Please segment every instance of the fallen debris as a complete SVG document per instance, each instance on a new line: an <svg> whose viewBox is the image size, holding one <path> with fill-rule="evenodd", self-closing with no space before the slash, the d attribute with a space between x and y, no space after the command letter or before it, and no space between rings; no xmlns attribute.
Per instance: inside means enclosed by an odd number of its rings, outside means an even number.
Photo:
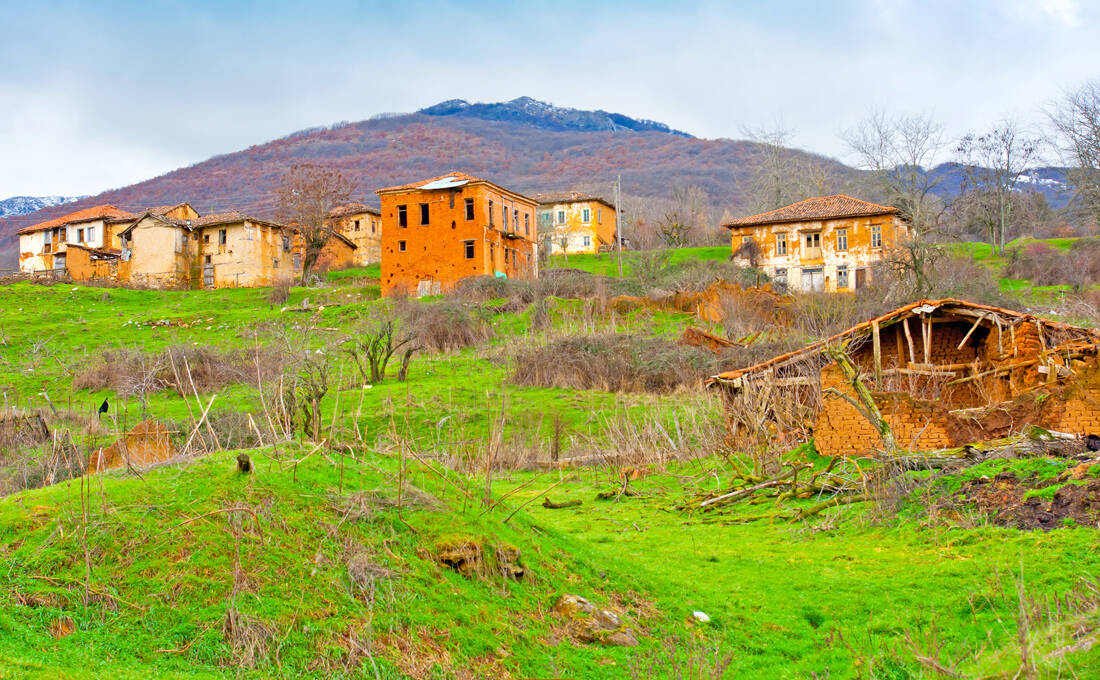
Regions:
<svg viewBox="0 0 1100 680"><path fill-rule="evenodd" d="M151 419L139 423L111 446L99 449L89 456L87 468L88 474L100 472L111 468L139 466L170 460L179 454L171 439L171 435L176 433L163 424Z"/></svg>
<svg viewBox="0 0 1100 680"><path fill-rule="evenodd" d="M575 499L558 503L551 501L548 497L541 503L542 507L549 509L560 509L572 507L576 507L582 505L582 500L578 499Z"/></svg>
<svg viewBox="0 0 1100 680"><path fill-rule="evenodd" d="M638 642L636 634L627 626L618 613L612 610L600 608L581 596L572 594L564 594L558 599L553 608L554 612L569 621L569 634L582 643L597 643L610 646L637 646Z"/></svg>
<svg viewBox="0 0 1100 680"><path fill-rule="evenodd" d="M479 541L471 539L458 539L444 542L436 546L435 557L438 562L467 578L483 578L499 576L509 580L521 580L525 574L525 568L521 565L519 549L509 546L486 546Z"/></svg>

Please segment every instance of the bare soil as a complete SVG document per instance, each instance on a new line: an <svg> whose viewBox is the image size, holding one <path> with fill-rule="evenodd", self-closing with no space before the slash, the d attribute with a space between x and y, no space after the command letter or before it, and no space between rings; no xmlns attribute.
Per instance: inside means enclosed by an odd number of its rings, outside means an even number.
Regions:
<svg viewBox="0 0 1100 680"><path fill-rule="evenodd" d="M1022 480L1011 472L1002 472L991 479L985 478L966 482L960 491L960 500L973 503L996 524L1002 526L1013 526L1020 529L1035 529L1050 530L1064 525L1062 521L1068 518L1082 525L1096 525L1100 520L1100 479L1090 477L1082 484L1066 483L1066 480L1048 480L1047 484L1038 485L1026 479ZM1064 484L1053 493L1053 498L1039 497L1024 498L1028 491L1053 484Z"/></svg>

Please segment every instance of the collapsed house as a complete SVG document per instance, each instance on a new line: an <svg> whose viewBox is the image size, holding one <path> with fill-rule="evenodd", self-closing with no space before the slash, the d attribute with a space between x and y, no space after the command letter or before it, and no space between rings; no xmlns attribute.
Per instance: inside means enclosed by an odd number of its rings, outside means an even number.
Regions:
<svg viewBox="0 0 1100 680"><path fill-rule="evenodd" d="M745 450L777 442L790 445L812 438L823 456L870 455L884 447L875 419L888 426L898 448L915 451L948 448L1003 437L1031 425L1080 435L1100 434L1100 331L1065 324L1014 311L953 299L915 302L813 344L753 366L716 375L707 381L723 395L730 443Z"/></svg>

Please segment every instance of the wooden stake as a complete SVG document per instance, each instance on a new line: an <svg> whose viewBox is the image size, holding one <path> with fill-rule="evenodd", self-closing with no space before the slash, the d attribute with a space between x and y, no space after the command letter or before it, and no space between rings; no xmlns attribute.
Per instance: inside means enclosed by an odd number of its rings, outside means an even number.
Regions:
<svg viewBox="0 0 1100 680"><path fill-rule="evenodd" d="M977 318L969 330L964 337L956 347L961 350L974 332L979 326L986 316L987 315L983 315Z"/></svg>
<svg viewBox="0 0 1100 680"><path fill-rule="evenodd" d="M916 363L914 345L908 322L908 317L902 321L905 336L908 346L910 363Z"/></svg>
<svg viewBox="0 0 1100 680"><path fill-rule="evenodd" d="M924 345L924 362L926 365L931 364L931 346L932 332L931 315L922 318L922 338Z"/></svg>
<svg viewBox="0 0 1100 680"><path fill-rule="evenodd" d="M882 375L881 347L880 332L878 320L876 319L872 321L873 356L874 362L874 378L877 386L881 383Z"/></svg>

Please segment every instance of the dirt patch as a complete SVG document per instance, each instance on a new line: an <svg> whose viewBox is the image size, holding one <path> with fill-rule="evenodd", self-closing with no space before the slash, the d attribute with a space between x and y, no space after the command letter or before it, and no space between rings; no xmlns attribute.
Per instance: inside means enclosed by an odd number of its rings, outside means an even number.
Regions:
<svg viewBox="0 0 1100 680"><path fill-rule="evenodd" d="M520 560L520 551L515 547L486 545L476 540L467 539L445 541L437 545L434 552L435 560L445 566L468 578L484 578L497 576L510 580L519 580L525 577L525 569Z"/></svg>
<svg viewBox="0 0 1100 680"><path fill-rule="evenodd" d="M130 465L139 466L168 460L176 456L178 452L171 440L172 431L164 424L151 420L141 422L114 444L108 447L99 449L89 457L87 468L89 473L100 472L107 469L125 467L128 461Z"/></svg>
<svg viewBox="0 0 1100 680"><path fill-rule="evenodd" d="M1073 480L1075 468L1068 473L1069 479L1057 479L1038 484L1020 478L1012 472L1002 472L991 478L983 478L966 482L958 493L962 500L971 502L999 526L1013 526L1020 529L1038 529L1049 530L1063 526L1066 519L1082 525L1095 525L1100 519L1100 480L1091 476ZM1032 493L1028 498L1028 493L1056 487L1052 494Z"/></svg>

